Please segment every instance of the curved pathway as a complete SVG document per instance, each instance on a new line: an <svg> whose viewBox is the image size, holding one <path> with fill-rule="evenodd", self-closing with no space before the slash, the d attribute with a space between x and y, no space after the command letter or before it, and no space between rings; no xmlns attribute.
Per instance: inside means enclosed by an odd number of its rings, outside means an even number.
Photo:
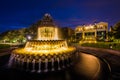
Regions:
<svg viewBox="0 0 120 80"><path fill-rule="evenodd" d="M88 53L86 54L91 54L98 57L103 59L108 65L111 69L112 80L120 80L120 51L119 50L105 49L99 48L87 47L77 46L78 50L81 52Z"/></svg>

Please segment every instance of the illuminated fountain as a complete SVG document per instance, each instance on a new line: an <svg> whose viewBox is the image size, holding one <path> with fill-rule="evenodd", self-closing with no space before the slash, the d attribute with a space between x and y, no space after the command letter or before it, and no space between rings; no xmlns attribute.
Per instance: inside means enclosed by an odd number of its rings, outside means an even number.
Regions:
<svg viewBox="0 0 120 80"><path fill-rule="evenodd" d="M20 48L13 51L10 57L9 64L7 65L13 68L20 69L32 72L39 72L37 73L52 71L61 70L65 68L70 66L72 63L72 57L76 50L74 47L70 47L68 46L66 41L60 38L60 37L58 36L62 34L59 34L59 28L54 24L52 19L50 15L49 14L45 14L43 18L41 20L40 24L38 26L38 34L37 39L33 40L31 40L27 41L25 48Z"/></svg>

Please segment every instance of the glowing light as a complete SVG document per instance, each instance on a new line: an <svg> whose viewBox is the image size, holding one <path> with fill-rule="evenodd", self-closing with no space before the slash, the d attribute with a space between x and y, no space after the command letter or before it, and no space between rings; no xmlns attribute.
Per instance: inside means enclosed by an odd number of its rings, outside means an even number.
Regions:
<svg viewBox="0 0 120 80"><path fill-rule="evenodd" d="M68 47L67 42L64 40L59 40L58 35L58 28L56 27L40 27L38 30L38 37L37 39L39 40L32 40L27 42L25 48L19 49L14 50L13 53L24 54L32 54L45 55L43 54L47 55L60 54L69 54L71 52L77 50L73 47ZM31 39L30 35L29 37L28 35L28 39Z"/></svg>
<svg viewBox="0 0 120 80"><path fill-rule="evenodd" d="M37 39L35 40L30 40L27 42L25 47L24 48L16 49L13 51L13 53L12 57L16 59L20 59L24 65L25 60L27 63L27 60L31 60L31 62L33 69L32 71L35 71L35 63L41 64L41 62L44 62L46 67L44 68L47 68L48 61L50 61L53 66L54 61L57 60L58 62L58 64L61 59L63 60L61 61L68 60L70 59L72 54L76 51L76 48L72 47L68 47L66 40L60 40L60 38L58 36L58 32L59 32L57 27L55 26L47 26L50 25L45 23L48 23L46 22L45 22L46 20L42 22L47 25L43 25L45 26L38 27L38 32ZM46 18L47 16L47 21L49 21L48 19L50 16L51 15L45 14L45 16ZM28 39L31 39L30 35L29 37L28 35ZM68 62L69 65L72 62ZM17 57L15 56L19 55L19 57ZM39 67L41 66L40 64ZM57 65L59 66L59 64ZM63 65L64 67L64 64Z"/></svg>
<svg viewBox="0 0 120 80"><path fill-rule="evenodd" d="M89 25L89 26L83 28L86 30L94 30L94 26L93 25Z"/></svg>
<svg viewBox="0 0 120 80"><path fill-rule="evenodd" d="M55 40L58 40L58 30L59 29L55 28Z"/></svg>
<svg viewBox="0 0 120 80"><path fill-rule="evenodd" d="M58 40L59 39L58 36L58 28L56 27L50 27L52 26L48 27L44 26L45 27L39 27L38 30L38 36L37 40Z"/></svg>

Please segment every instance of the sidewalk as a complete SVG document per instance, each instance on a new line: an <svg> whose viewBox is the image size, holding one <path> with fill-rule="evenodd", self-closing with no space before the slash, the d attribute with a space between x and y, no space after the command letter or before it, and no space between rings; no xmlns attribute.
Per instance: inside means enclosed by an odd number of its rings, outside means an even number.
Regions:
<svg viewBox="0 0 120 80"><path fill-rule="evenodd" d="M114 80L120 80L120 51L109 49L95 48L91 47L87 47L77 46L77 48L78 48L80 52L82 52L94 55L103 59L108 62L111 68L112 78Z"/></svg>
<svg viewBox="0 0 120 80"><path fill-rule="evenodd" d="M15 48L8 48L4 49L0 49L0 56L5 56L3 55L11 54L11 51Z"/></svg>
<svg viewBox="0 0 120 80"><path fill-rule="evenodd" d="M117 50L107 49L98 48L88 47L77 46L78 49L82 52L90 53L103 54L111 54L115 55L120 56L120 51Z"/></svg>

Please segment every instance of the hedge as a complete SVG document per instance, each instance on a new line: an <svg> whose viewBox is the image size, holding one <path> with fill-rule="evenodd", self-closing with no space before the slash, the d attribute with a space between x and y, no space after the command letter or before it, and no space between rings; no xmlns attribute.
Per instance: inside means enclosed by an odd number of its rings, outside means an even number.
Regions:
<svg viewBox="0 0 120 80"><path fill-rule="evenodd" d="M112 49L116 50L120 50L120 43L114 43L110 42L112 43L99 42L97 43L85 43L81 44L81 46L88 47L92 47L101 48ZM111 46L112 46L112 47L111 48Z"/></svg>

